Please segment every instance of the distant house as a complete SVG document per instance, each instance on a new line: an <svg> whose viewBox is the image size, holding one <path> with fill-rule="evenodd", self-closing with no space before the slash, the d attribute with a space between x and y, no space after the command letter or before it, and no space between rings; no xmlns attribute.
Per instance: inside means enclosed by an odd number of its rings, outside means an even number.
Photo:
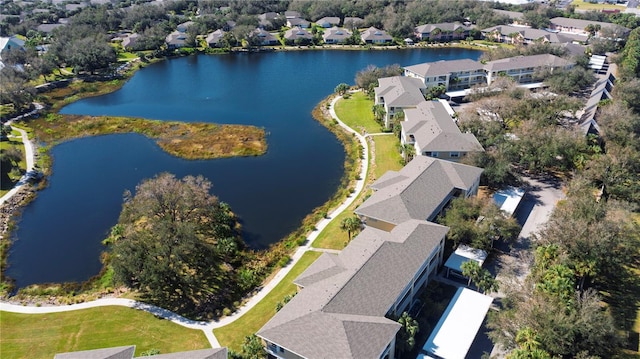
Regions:
<svg viewBox="0 0 640 359"><path fill-rule="evenodd" d="M275 45L279 44L279 42L276 37L272 34L260 28L256 28L253 32L257 39L258 45L263 46Z"/></svg>
<svg viewBox="0 0 640 359"><path fill-rule="evenodd" d="M259 25L259 27L263 28L270 29L273 27L273 20L275 20L279 15L278 13L274 12L269 12L258 15Z"/></svg>
<svg viewBox="0 0 640 359"><path fill-rule="evenodd" d="M219 29L207 35L206 40L208 46L211 47L215 47L219 46L220 42L224 37L225 32L221 29Z"/></svg>
<svg viewBox="0 0 640 359"><path fill-rule="evenodd" d="M510 77L518 83L523 84L542 80L535 75L541 70L546 69L552 72L558 69L569 69L573 67L574 63L554 55L548 54L539 54L541 55L520 56L491 61L484 65L484 69L487 80L487 84L491 84L497 78L505 75Z"/></svg>
<svg viewBox="0 0 640 359"><path fill-rule="evenodd" d="M41 24L36 27L36 31L46 34L51 34L54 30L58 28L66 25L67 24L60 23L56 23L54 24Z"/></svg>
<svg viewBox="0 0 640 359"><path fill-rule="evenodd" d="M285 13L284 14L286 19L301 18L301 16L300 12L296 11L295 11L289 10L291 11L285 11Z"/></svg>
<svg viewBox="0 0 640 359"><path fill-rule="evenodd" d="M371 27L361 33L361 40L366 44L387 44L393 42L393 38L389 35L383 30L380 30L374 27Z"/></svg>
<svg viewBox="0 0 640 359"><path fill-rule="evenodd" d="M343 28L333 27L332 28L325 30L323 35L323 41L327 44L341 44L346 42L352 35L350 31Z"/></svg>
<svg viewBox="0 0 640 359"><path fill-rule="evenodd" d="M62 353L54 355L54 359L133 359L136 346L132 345L129 346L115 347L81 351ZM228 351L226 347L220 348L196 350L165 354L146 356L143 358L162 359L227 359Z"/></svg>
<svg viewBox="0 0 640 359"><path fill-rule="evenodd" d="M314 36L306 30L302 28L295 27L288 30L284 33L284 38L286 43L291 45L292 44L307 44L311 42Z"/></svg>
<svg viewBox="0 0 640 359"><path fill-rule="evenodd" d="M135 47L136 42L140 39L140 35L136 33L131 33L133 34L129 34L122 39L122 43L121 43L123 48L128 51Z"/></svg>
<svg viewBox="0 0 640 359"><path fill-rule="evenodd" d="M183 33L187 31L189 27L195 24L193 21L188 21L177 25L177 31L181 32Z"/></svg>
<svg viewBox="0 0 640 359"><path fill-rule="evenodd" d="M424 156L417 156L399 171L388 171L370 186L375 192L354 211L367 226L389 231L399 225L411 219L432 221L447 207L452 200L459 197L466 198L477 194L482 169L475 167Z"/></svg>
<svg viewBox="0 0 640 359"><path fill-rule="evenodd" d="M414 35L419 39L425 41L450 41L464 39L470 36L471 28L459 23L440 23L436 24L431 24L421 25L415 28Z"/></svg>
<svg viewBox="0 0 640 359"><path fill-rule="evenodd" d="M401 327L396 320L404 311L408 311L420 290L426 286L442 262L447 227L419 220L409 220L388 232L368 226L338 254L324 253L295 280L300 289L295 297L271 318L256 334L264 340L269 358L287 359L294 358L320 359L325 358L355 359L374 358L394 359L395 355L396 336Z"/></svg>
<svg viewBox="0 0 640 359"><path fill-rule="evenodd" d="M325 17L316 21L316 24L324 28L329 28L340 25L340 18L338 17Z"/></svg>
<svg viewBox="0 0 640 359"><path fill-rule="evenodd" d="M426 101L421 103L413 109L404 109L405 119L401 123L401 144L414 145L416 154L457 162L469 152L476 152L485 150L473 134L461 132L453 119L440 101Z"/></svg>
<svg viewBox="0 0 640 359"><path fill-rule="evenodd" d="M404 75L408 77L420 79L423 83L425 88L430 88L441 85L446 87L447 91L469 88L475 85L485 84L486 80L482 63L468 59L458 59L460 60L440 61L420 64L404 67Z"/></svg>
<svg viewBox="0 0 640 359"><path fill-rule="evenodd" d="M520 25L524 26L528 25L524 20L524 13L520 12L510 11L497 9L493 9L493 12L498 15L501 16L508 18L511 24L514 25Z"/></svg>
<svg viewBox="0 0 640 359"><path fill-rule="evenodd" d="M358 17L345 17L343 20L343 27L344 27L351 30L359 28L364 24L364 20L362 18Z"/></svg>
<svg viewBox="0 0 640 359"><path fill-rule="evenodd" d="M485 39L498 42L514 44L550 43L562 43L585 42L589 39L587 36L578 34L568 33L551 32L543 30L523 27L519 27L503 25L482 29L482 34Z"/></svg>
<svg viewBox="0 0 640 359"><path fill-rule="evenodd" d="M178 31L175 31L166 36L165 41L167 48L171 50L181 48L186 46L186 43L187 37L186 33Z"/></svg>
<svg viewBox="0 0 640 359"><path fill-rule="evenodd" d="M414 108L419 104L425 101L423 93L424 85L420 80L413 78L402 76L381 78L378 80L379 86L374 88L375 97L374 104L384 106L385 112L384 124L385 128L389 128L391 124L391 120L395 114L409 108Z"/></svg>
<svg viewBox="0 0 640 359"><path fill-rule="evenodd" d="M557 17L550 20L550 28L557 31L589 36L589 26L591 26L602 29L607 29L611 30L620 36L625 36L631 31L628 28L615 24L610 23L561 17ZM601 36L601 31L596 31L597 36Z"/></svg>
<svg viewBox="0 0 640 359"><path fill-rule="evenodd" d="M6 51L15 50L17 49L24 50L24 48L25 42L17 37L16 36L12 36L10 37L0 37L0 60L2 57L2 52Z"/></svg>
<svg viewBox="0 0 640 359"><path fill-rule="evenodd" d="M304 19L300 18L288 18L286 24L289 27L294 27L309 28L311 24L310 22Z"/></svg>

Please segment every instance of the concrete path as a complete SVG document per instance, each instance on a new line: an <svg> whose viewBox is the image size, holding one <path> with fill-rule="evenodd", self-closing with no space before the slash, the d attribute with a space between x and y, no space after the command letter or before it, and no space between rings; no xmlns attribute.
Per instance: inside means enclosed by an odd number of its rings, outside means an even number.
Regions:
<svg viewBox="0 0 640 359"><path fill-rule="evenodd" d="M221 346L213 334L213 329L219 328L231 323L240 318L258 303L274 288L278 285L300 259L305 252L310 250L337 253L337 251L316 248L312 248L311 244L325 227L337 216L349 207L365 187L365 181L369 164L369 149L365 136L358 133L340 121L335 112L334 105L342 97L336 97L330 104L330 113L333 118L338 121L339 125L349 132L354 133L363 148L363 154L359 179L356 183L355 190L341 205L316 224L317 229L308 236L305 245L299 247L292 257L290 263L285 267L279 270L277 274L241 307L232 315L210 322L203 322L190 320L163 308L127 299L117 298L106 298L84 303L61 306L45 306L37 307L16 305L0 301L0 311L28 314L52 313L115 305L122 306L143 310L188 328L203 330L213 349Z"/></svg>
<svg viewBox="0 0 640 359"><path fill-rule="evenodd" d="M22 189L23 186L27 184L30 175L34 168L35 161L33 144L31 142L28 138L27 132L23 130L16 127L12 127L12 129L18 131L21 135L20 137L25 147L26 171L25 175L23 175L13 188L3 196L0 199L0 207L8 200ZM11 125L12 121L9 121L5 124Z"/></svg>

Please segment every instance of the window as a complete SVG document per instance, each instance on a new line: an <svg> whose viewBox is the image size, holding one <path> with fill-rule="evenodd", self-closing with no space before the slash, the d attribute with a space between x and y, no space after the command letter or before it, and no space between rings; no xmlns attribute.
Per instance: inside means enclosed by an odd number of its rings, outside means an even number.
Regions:
<svg viewBox="0 0 640 359"><path fill-rule="evenodd" d="M438 152L431 152L430 156L433 157L437 158L438 156Z"/></svg>
<svg viewBox="0 0 640 359"><path fill-rule="evenodd" d="M456 158L460 157L460 156L459 152L450 152L450 157L452 158Z"/></svg>

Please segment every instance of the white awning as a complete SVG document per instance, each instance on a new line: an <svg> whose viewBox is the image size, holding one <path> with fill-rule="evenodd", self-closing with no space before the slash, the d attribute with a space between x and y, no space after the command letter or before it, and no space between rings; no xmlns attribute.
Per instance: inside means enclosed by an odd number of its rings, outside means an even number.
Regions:
<svg viewBox="0 0 640 359"><path fill-rule="evenodd" d="M493 298L466 288L460 287L456 293L425 344L416 359L432 358L428 355L434 355L441 358L452 359L464 359L468 352L482 324L492 302Z"/></svg>
<svg viewBox="0 0 640 359"><path fill-rule="evenodd" d="M502 211L506 213L509 217L513 216L525 193L524 189L513 187L509 187L498 191L494 193L493 197L495 202Z"/></svg>
<svg viewBox="0 0 640 359"><path fill-rule="evenodd" d="M472 248L468 246L464 245L460 245L453 254L449 257L445 263L445 267L449 270L454 270L458 272L462 272L461 265L467 261L474 260L478 263L481 268L487 257L487 252L483 250L479 249Z"/></svg>

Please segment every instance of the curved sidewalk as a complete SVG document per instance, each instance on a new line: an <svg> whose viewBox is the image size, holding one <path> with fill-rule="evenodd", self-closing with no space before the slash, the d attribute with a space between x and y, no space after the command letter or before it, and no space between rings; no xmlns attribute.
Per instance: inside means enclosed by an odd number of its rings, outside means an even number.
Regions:
<svg viewBox="0 0 640 359"><path fill-rule="evenodd" d="M341 205L316 224L317 229L308 235L306 244L297 249L287 266L279 270L277 274L240 308L233 314L222 319L209 322L203 322L190 320L168 310L144 303L122 298L104 298L89 302L70 305L42 307L16 305L0 301L0 311L28 314L38 314L62 312L114 305L128 307L145 311L171 321L176 324L192 329L198 329L203 330L212 347L216 348L221 346L213 334L213 329L219 328L231 323L240 318L258 303L274 288L278 285L300 259L305 252L314 249L310 246L324 228L338 215L350 206L365 187L365 182L369 166L369 148L365 137L343 123L337 116L334 109L335 103L343 96L337 96L330 104L330 113L333 119L337 120L339 125L349 132L353 133L363 147L363 154L359 179L356 183L355 190Z"/></svg>

